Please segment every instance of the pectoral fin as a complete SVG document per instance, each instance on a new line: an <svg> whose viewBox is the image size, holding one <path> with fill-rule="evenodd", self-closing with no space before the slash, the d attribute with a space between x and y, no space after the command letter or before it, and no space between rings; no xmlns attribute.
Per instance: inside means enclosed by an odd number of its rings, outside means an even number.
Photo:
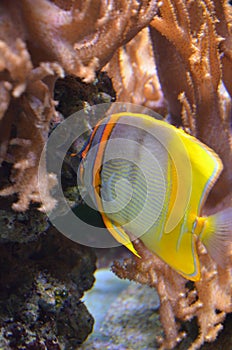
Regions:
<svg viewBox="0 0 232 350"><path fill-rule="evenodd" d="M140 256L136 250L135 249L129 237L126 233L122 227L114 225L111 220L110 221L104 213L101 213L102 217L103 220L105 225L114 238L120 243L124 245L128 249L135 255L140 258Z"/></svg>

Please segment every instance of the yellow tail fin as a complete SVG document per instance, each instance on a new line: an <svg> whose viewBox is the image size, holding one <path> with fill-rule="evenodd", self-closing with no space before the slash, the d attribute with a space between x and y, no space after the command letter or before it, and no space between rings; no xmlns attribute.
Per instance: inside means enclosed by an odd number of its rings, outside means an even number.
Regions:
<svg viewBox="0 0 232 350"><path fill-rule="evenodd" d="M227 262L228 256L232 254L232 206L226 209L206 218L204 228L200 236L201 241L202 241L211 257L215 260L216 263L223 267L225 266Z"/></svg>

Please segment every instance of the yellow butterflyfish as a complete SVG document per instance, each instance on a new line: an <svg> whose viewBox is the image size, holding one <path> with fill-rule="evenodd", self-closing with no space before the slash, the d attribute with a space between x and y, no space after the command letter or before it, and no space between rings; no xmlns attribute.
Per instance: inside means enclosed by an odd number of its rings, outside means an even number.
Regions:
<svg viewBox="0 0 232 350"><path fill-rule="evenodd" d="M187 279L195 281L200 279L200 265L196 247L196 240L200 239L213 259L218 263L222 264L227 243L232 241L232 208L228 208L211 216L204 217L200 216L203 205L209 192L221 173L223 166L221 161L214 151L195 138L181 130L165 122L146 115L124 112L111 115L99 122L94 129L88 142L82 153L82 159L79 169L79 174L82 183L94 201L108 230L119 243L123 244L136 255L139 256L133 245L132 235L140 239L146 247Z"/></svg>

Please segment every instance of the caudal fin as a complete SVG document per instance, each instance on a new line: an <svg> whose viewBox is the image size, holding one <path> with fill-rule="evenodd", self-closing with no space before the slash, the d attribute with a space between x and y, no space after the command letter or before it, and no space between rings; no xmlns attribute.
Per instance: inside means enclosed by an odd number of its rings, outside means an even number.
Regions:
<svg viewBox="0 0 232 350"><path fill-rule="evenodd" d="M232 253L232 206L226 209L206 218L205 227L204 231L202 235L201 239L211 257L215 260L216 263L223 267L226 265L228 258Z"/></svg>

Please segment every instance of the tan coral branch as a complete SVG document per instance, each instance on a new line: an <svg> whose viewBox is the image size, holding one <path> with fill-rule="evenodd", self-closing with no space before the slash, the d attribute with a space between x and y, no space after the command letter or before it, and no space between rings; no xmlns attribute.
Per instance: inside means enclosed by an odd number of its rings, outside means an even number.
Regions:
<svg viewBox="0 0 232 350"><path fill-rule="evenodd" d="M55 81L58 76L65 76L63 72L84 78L86 82L94 80L96 70L100 69L112 56L118 47L129 40L138 32L149 23L157 10L156 0L144 0L139 2L135 0L113 0L61 1L37 0L36 4L31 0L13 1L2 0L0 4L0 84L1 98L0 114L1 120L0 145L0 159L13 164L12 183L8 188L1 191L1 195L19 193L19 202L13 206L17 210L26 210L31 200L39 199L36 182L40 154L49 132L50 119L56 115L52 95ZM12 128L16 128L16 136L11 136ZM30 139L31 145L27 146Z"/></svg>
<svg viewBox="0 0 232 350"><path fill-rule="evenodd" d="M186 336L185 332L180 332L180 325L176 322L176 318L183 321L190 320L196 316L199 327L199 335L189 348L192 350L198 349L205 342L211 342L215 340L219 331L223 328L222 323L227 312L232 312L232 306L231 298L232 290L232 279L231 268L222 269L215 264L206 252L202 245L198 240L198 252L202 266L202 279L195 283L195 287L192 291L187 285L187 281L163 262L146 248L141 241L135 240L133 243L141 258L134 258L126 259L123 263L115 262L112 268L115 273L121 278L127 278L143 284L156 288L160 298L160 319L164 329L165 334L165 338L160 338L161 345L161 349L171 349Z"/></svg>

